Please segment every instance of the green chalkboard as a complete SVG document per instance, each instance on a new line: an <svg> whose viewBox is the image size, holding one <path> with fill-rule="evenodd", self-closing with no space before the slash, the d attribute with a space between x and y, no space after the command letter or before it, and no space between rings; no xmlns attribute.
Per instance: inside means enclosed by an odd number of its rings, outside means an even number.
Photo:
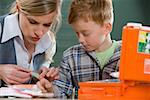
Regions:
<svg viewBox="0 0 150 100"><path fill-rule="evenodd" d="M14 0L0 0L0 15L2 15L8 12L11 5Z"/></svg>

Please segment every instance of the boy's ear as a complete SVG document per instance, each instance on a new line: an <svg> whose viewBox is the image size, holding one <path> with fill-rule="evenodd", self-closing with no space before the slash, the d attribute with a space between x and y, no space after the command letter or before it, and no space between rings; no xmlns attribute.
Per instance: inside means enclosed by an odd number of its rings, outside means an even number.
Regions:
<svg viewBox="0 0 150 100"><path fill-rule="evenodd" d="M110 33L111 33L112 29L112 24L110 23L105 23L104 26L104 32L106 35Z"/></svg>

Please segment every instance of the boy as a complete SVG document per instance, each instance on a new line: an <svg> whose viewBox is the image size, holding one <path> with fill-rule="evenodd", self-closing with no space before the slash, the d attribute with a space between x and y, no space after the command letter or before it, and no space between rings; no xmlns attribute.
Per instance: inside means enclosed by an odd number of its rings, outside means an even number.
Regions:
<svg viewBox="0 0 150 100"><path fill-rule="evenodd" d="M112 0L73 0L71 6L68 20L71 25L76 33L79 40L80 44L74 46L68 49L64 52L62 60L60 66L60 79L55 81L54 81L53 85L54 91L56 96L67 97L71 97L73 93L74 88L75 90L75 95L77 98L77 92L79 88L78 82L93 81L95 81L107 79L111 79L114 78L110 75L113 71L114 72L118 71L120 56L121 43L111 39L110 32L111 34L113 23L113 11ZM48 89L44 88L46 84L49 84L47 80L42 79L38 84L38 85L44 92Z"/></svg>

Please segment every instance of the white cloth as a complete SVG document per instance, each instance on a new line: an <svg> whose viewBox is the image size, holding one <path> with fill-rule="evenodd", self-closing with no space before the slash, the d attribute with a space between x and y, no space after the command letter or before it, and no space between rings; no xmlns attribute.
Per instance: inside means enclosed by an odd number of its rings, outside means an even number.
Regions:
<svg viewBox="0 0 150 100"><path fill-rule="evenodd" d="M40 53L42 53L46 51L50 52L45 54L50 54L47 59L52 59L53 55L55 54L56 48L56 44L55 37L54 33L50 32L47 32L40 40L37 44L36 47L35 51L32 55L31 63L28 63L29 59L28 52L24 44L24 42L20 28L18 22L18 14L16 14L18 13L6 16L4 24L4 28L3 33L2 42L5 42L14 37L15 37L14 40L15 49L17 61L17 65L19 65L23 67L28 68L32 70L34 70L33 64L33 60L35 56L36 55ZM42 64L46 67L49 67L49 64L52 62L47 60L47 63L45 60L45 64ZM1 33L1 29L0 31Z"/></svg>

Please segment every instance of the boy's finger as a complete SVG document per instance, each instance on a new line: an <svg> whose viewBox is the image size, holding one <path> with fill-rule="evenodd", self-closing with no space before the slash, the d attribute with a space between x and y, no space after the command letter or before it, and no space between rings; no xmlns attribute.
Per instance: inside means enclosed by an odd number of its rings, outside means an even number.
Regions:
<svg viewBox="0 0 150 100"><path fill-rule="evenodd" d="M54 71L55 73L55 68L53 67L52 66L49 70L49 73L48 71L47 75L49 78Z"/></svg>
<svg viewBox="0 0 150 100"><path fill-rule="evenodd" d="M47 92L52 92L53 91L52 87L52 83L47 80L45 82L45 88Z"/></svg>
<svg viewBox="0 0 150 100"><path fill-rule="evenodd" d="M57 67L55 70L51 75L51 77L53 77L58 76L59 72L59 69Z"/></svg>
<svg viewBox="0 0 150 100"><path fill-rule="evenodd" d="M38 88L43 92L47 92L43 85L39 80L37 83Z"/></svg>
<svg viewBox="0 0 150 100"><path fill-rule="evenodd" d="M51 77L51 74L52 76L54 72L55 74L56 68L53 67L49 69L49 71L46 76L49 77Z"/></svg>
<svg viewBox="0 0 150 100"><path fill-rule="evenodd" d="M51 82L50 82L46 79L44 77L43 81L43 85L46 90L46 92L52 92L52 86Z"/></svg>
<svg viewBox="0 0 150 100"><path fill-rule="evenodd" d="M56 80L60 78L59 75L54 78Z"/></svg>

